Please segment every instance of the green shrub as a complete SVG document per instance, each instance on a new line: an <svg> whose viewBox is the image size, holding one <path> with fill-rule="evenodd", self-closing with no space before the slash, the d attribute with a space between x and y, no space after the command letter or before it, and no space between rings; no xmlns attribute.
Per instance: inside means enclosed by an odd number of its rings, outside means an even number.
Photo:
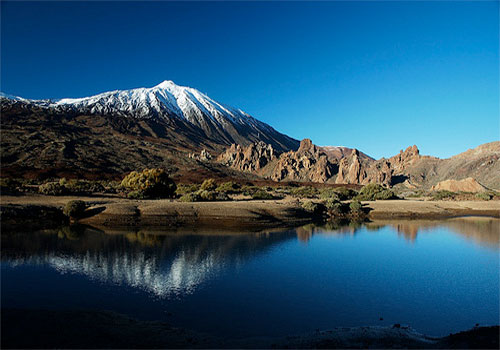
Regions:
<svg viewBox="0 0 500 350"><path fill-rule="evenodd" d="M59 181L59 184L65 187L68 193L75 194L83 194L102 193L106 192L104 186L100 183L95 181L79 180L72 180L68 181L64 178Z"/></svg>
<svg viewBox="0 0 500 350"><path fill-rule="evenodd" d="M352 213L361 213L362 211L362 205L359 200L354 200L349 204L349 208Z"/></svg>
<svg viewBox="0 0 500 350"><path fill-rule="evenodd" d="M373 183L364 186L355 198L356 199L362 201L385 200L398 198L392 190L384 188L384 187L378 184Z"/></svg>
<svg viewBox="0 0 500 350"><path fill-rule="evenodd" d="M39 193L47 195L53 195L57 196L58 195L62 195L66 193L66 187L61 185L57 182L49 182L39 186Z"/></svg>
<svg viewBox="0 0 500 350"><path fill-rule="evenodd" d="M231 199L226 192L217 192L216 199L216 201L230 201Z"/></svg>
<svg viewBox="0 0 500 350"><path fill-rule="evenodd" d="M63 209L63 214L71 218L78 218L82 217L84 213L86 208L86 204L84 201L80 200L72 200L68 202L67 202Z"/></svg>
<svg viewBox="0 0 500 350"><path fill-rule="evenodd" d="M493 197L494 196L490 194L485 192L482 192L478 193L474 196L478 199L488 201L492 199Z"/></svg>
<svg viewBox="0 0 500 350"><path fill-rule="evenodd" d="M306 211L312 213L314 213L318 211L319 210L319 206L318 204L311 201L306 201L302 203L301 202L301 207Z"/></svg>
<svg viewBox="0 0 500 350"><path fill-rule="evenodd" d="M291 195L295 197L304 198L312 198L316 197L318 193L317 189L311 186L302 186L297 188L293 188L291 191Z"/></svg>
<svg viewBox="0 0 500 350"><path fill-rule="evenodd" d="M274 199L274 196L270 193L267 192L263 190L259 190L252 194L252 199L257 200L267 200Z"/></svg>
<svg viewBox="0 0 500 350"><path fill-rule="evenodd" d="M134 190L136 191L131 191L128 193L127 194L127 198L130 199L144 199L149 198L145 195L144 191L138 190Z"/></svg>
<svg viewBox="0 0 500 350"><path fill-rule="evenodd" d="M241 191L244 195L251 196L256 192L260 190L259 187L251 185L244 185L246 186L242 186Z"/></svg>
<svg viewBox="0 0 500 350"><path fill-rule="evenodd" d="M240 190L241 186L238 184L231 181L227 182L226 182L220 185L216 188L216 191L221 192L230 193L238 193Z"/></svg>
<svg viewBox="0 0 500 350"><path fill-rule="evenodd" d="M195 192L191 192L183 195L179 198L180 201L185 202L196 202L201 201L201 198L199 194Z"/></svg>
<svg viewBox="0 0 500 350"><path fill-rule="evenodd" d="M217 184L216 184L214 179L208 179L204 181L201 186L200 189L206 191L213 191L217 188Z"/></svg>
<svg viewBox="0 0 500 350"><path fill-rule="evenodd" d="M164 169L146 169L141 172L134 171L127 175L122 181L121 186L129 191L141 191L144 195L145 198L169 198L175 196L176 185L172 179L170 179L167 173Z"/></svg>
<svg viewBox="0 0 500 350"><path fill-rule="evenodd" d="M436 191L432 193L432 199L435 200L453 199L457 194L457 193L445 190L440 190L442 191Z"/></svg>
<svg viewBox="0 0 500 350"><path fill-rule="evenodd" d="M203 190L201 190L197 192L201 198L202 201L215 201L218 193L215 191Z"/></svg>
<svg viewBox="0 0 500 350"><path fill-rule="evenodd" d="M18 181L14 179L10 178L1 178L0 181L0 186L2 194L10 194L10 193L14 194L18 192L21 185L22 184Z"/></svg>
<svg viewBox="0 0 500 350"><path fill-rule="evenodd" d="M333 190L337 193L337 194L340 200L349 200L355 197L358 193L358 192L352 189L345 187L338 187Z"/></svg>
<svg viewBox="0 0 500 350"><path fill-rule="evenodd" d="M200 185L198 184L180 184L182 185L178 185L176 190L175 193L178 196L182 196L182 195L198 191L200 189Z"/></svg>
<svg viewBox="0 0 500 350"><path fill-rule="evenodd" d="M229 196L224 192L210 191L202 190L198 190L200 191L187 193L180 197L179 200L183 202L190 202L211 201L227 201L231 200Z"/></svg>
<svg viewBox="0 0 500 350"><path fill-rule="evenodd" d="M325 188L320 190L320 194L319 195L320 199L329 200L327 199L336 200L340 200L340 197L337 192L334 188Z"/></svg>
<svg viewBox="0 0 500 350"><path fill-rule="evenodd" d="M332 214L338 215L343 214L347 212L347 205L343 203L338 200L331 198L330 198L326 200L324 204L327 210Z"/></svg>

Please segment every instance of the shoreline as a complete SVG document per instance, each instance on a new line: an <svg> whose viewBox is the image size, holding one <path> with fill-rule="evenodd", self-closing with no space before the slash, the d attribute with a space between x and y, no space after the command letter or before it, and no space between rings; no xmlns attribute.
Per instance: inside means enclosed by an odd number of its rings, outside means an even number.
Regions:
<svg viewBox="0 0 500 350"><path fill-rule="evenodd" d="M55 226L69 222L60 209L69 201L77 199L83 200L89 205L84 218L79 219L77 223L98 227L112 228L151 227L177 228L182 227L203 227L221 229L230 229L239 228L253 230L280 227L296 227L322 219L304 210L297 198L288 198L277 200L247 200L216 202L182 202L168 199L154 200L134 200L108 196L87 197L83 196L60 196L27 195L23 196L2 196L0 206L3 226L32 225ZM407 219L443 219L464 216L484 216L500 218L500 201L431 201L410 199L412 200L384 200L361 202L369 220Z"/></svg>
<svg viewBox="0 0 500 350"><path fill-rule="evenodd" d="M253 337L243 338L219 337L173 326L165 322L140 320L121 314L109 311L89 310L76 310L2 309L2 348L9 348L268 348L394 348L428 348L432 349L461 348L498 348L499 340L499 326L482 326L440 337L421 334L408 326L396 324L388 327L372 326L350 327L342 327L295 335L271 337Z"/></svg>

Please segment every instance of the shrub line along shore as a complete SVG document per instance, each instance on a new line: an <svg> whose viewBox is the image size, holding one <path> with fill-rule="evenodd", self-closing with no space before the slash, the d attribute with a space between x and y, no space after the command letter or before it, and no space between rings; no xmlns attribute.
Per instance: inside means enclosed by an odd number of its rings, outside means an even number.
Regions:
<svg viewBox="0 0 500 350"><path fill-rule="evenodd" d="M12 223L26 224L26 220L44 219L39 217L30 217L32 211L36 209L41 213L61 213L65 204L73 200L84 200L88 207L79 222L98 227L130 227L139 226L174 227L191 226L257 228L296 226L308 223L315 219L313 214L305 210L298 199L289 197L277 200L249 200L214 202L182 202L168 199L152 200L134 200L110 196L94 196L90 197L74 196L59 196L26 195L22 196L1 196L2 225ZM500 201L437 201L415 200L378 200L362 202L363 208L368 214L368 219L395 219L399 218L436 219L463 216L488 216L500 218Z"/></svg>

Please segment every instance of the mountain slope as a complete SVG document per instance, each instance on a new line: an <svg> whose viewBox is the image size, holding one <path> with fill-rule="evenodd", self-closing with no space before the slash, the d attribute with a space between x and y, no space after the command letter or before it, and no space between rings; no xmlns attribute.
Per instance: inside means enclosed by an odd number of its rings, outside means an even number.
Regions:
<svg viewBox="0 0 500 350"><path fill-rule="evenodd" d="M239 110L222 105L194 89L178 86L170 82L164 82L152 88L109 92L86 98L54 100L31 100L5 95L0 95L1 121L1 150L2 176L22 176L35 177L40 176L117 177L129 171L154 166L193 172L206 171L219 173L217 169L206 169L207 165L188 159L188 153L205 149L215 155L232 143L251 144L260 140L273 145L278 152L298 148L298 142Z"/></svg>
<svg viewBox="0 0 500 350"><path fill-rule="evenodd" d="M228 145L235 143L246 145L258 141L263 141L272 145L277 151L285 151L298 148L298 141L278 132L269 125L254 118L242 111L222 104L195 89L176 85L171 81L165 81L151 88L141 88L129 90L107 92L90 97L78 98L68 98L57 100L29 100L2 94L1 101L8 100L10 104L22 104L33 105L54 113L95 115L132 118L160 123L166 122L175 123L178 129L184 127L195 129L210 142L222 145Z"/></svg>

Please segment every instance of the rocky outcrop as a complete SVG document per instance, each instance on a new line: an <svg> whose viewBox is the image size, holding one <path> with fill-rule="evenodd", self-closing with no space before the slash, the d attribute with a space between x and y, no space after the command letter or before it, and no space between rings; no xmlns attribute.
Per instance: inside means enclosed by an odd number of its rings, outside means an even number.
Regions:
<svg viewBox="0 0 500 350"><path fill-rule="evenodd" d="M395 173L403 173L405 169L409 166L418 162L421 158L419 150L416 145L412 145L414 146L409 147L403 151L402 149L399 154L392 157L388 159L391 167Z"/></svg>
<svg viewBox="0 0 500 350"><path fill-rule="evenodd" d="M387 187L399 184L408 188L429 188L440 181L473 177L491 189L500 189L500 142L495 142L483 145L448 159L441 159L429 156L421 156L418 148L414 145L402 150L393 157L374 160L356 149L352 149L350 154L337 160L334 155L325 153L326 148L314 145L310 139L303 139L298 150L282 153L278 159L271 146L263 143L255 144L245 148L234 144L218 158L219 161L238 170L247 171L277 181L287 181L334 182L338 184L359 184L378 183ZM467 186L463 186L457 191L469 191ZM473 185L471 191L476 191Z"/></svg>
<svg viewBox="0 0 500 350"><path fill-rule="evenodd" d="M268 164L275 159L275 152L272 146L263 142L256 143L253 143L246 147L242 147L239 145L233 144L223 153L217 158L217 161L225 165L240 171L248 171L250 172L257 171L263 168Z"/></svg>
<svg viewBox="0 0 500 350"><path fill-rule="evenodd" d="M476 193L481 192L485 192L489 189L479 183L473 178L468 178L460 180L446 180L440 182L434 186L430 189L434 191L439 191L444 190L454 192L471 192Z"/></svg>
<svg viewBox="0 0 500 350"><path fill-rule="evenodd" d="M202 151L198 154L194 153L190 153L188 156L189 158L198 160L206 162L211 160L212 158L212 154L211 156L210 152L206 151L206 149L202 149Z"/></svg>
<svg viewBox="0 0 500 350"><path fill-rule="evenodd" d="M349 157L354 149L352 148L341 146L320 146L321 149L327 154L328 158L331 162L337 162L341 160L342 158ZM374 160L373 158L366 154L358 150L358 155L361 160Z"/></svg>
<svg viewBox="0 0 500 350"><path fill-rule="evenodd" d="M318 146L314 145L310 139L305 139L301 141L299 149L296 152L292 151L282 154L272 172L271 179L275 181L289 180L294 181L308 181L324 183L332 177L336 171L336 166L328 160L327 156Z"/></svg>
<svg viewBox="0 0 500 350"><path fill-rule="evenodd" d="M360 160L359 151L353 148L351 155L349 157L345 157L340 160L338 173L335 182L338 184L357 184L378 183L386 186L390 186L392 181L392 175L393 171L389 162L385 160L383 160L376 162L370 162L366 160Z"/></svg>

